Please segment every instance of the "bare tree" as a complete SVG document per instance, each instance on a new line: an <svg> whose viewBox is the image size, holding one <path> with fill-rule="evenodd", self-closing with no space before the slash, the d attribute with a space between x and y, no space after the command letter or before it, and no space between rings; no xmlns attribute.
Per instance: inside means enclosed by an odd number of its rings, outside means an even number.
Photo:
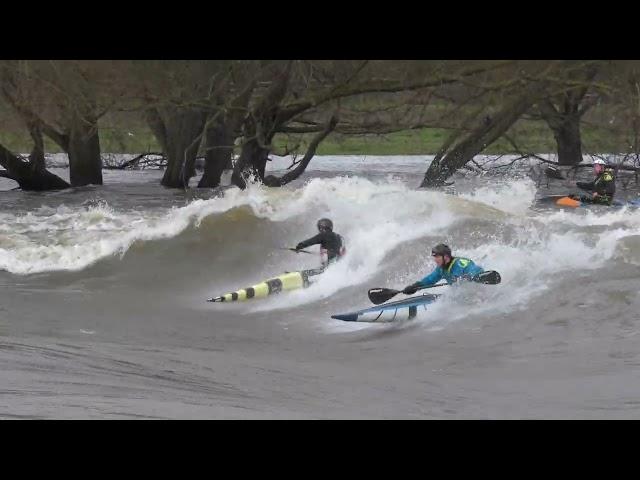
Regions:
<svg viewBox="0 0 640 480"><path fill-rule="evenodd" d="M98 120L106 111L100 89L103 82L113 71L113 64L109 62L53 61L6 61L1 64L2 78L2 94L24 120L30 130L36 126L45 135L53 140L69 157L70 178L72 187L90 184L102 184L102 167L98 127Z"/></svg>
<svg viewBox="0 0 640 480"><path fill-rule="evenodd" d="M595 95L587 95L600 66L595 62L563 62L565 68L561 73L562 75L550 84L550 92L557 91L557 95L552 93L538 103L537 107L541 116L553 132L556 141L559 165L576 165L582 161L581 119L594 104Z"/></svg>
<svg viewBox="0 0 640 480"><path fill-rule="evenodd" d="M465 165L488 146L499 138L529 109L538 101L545 87L542 82L535 82L520 90L519 94L508 102L494 115L489 119L485 118L469 133L456 132L443 146L430 165L420 186L425 187L435 187L440 186L459 169Z"/></svg>
<svg viewBox="0 0 640 480"><path fill-rule="evenodd" d="M230 88L233 61L139 61L131 63L133 74L142 85L144 98L144 116L151 130L160 144L167 159L167 166L161 184L173 188L184 188L188 186L189 179L195 175L195 160L206 133L209 132L207 149L213 149L217 141L226 141L228 136L221 133L225 112L222 107L228 94L234 90ZM213 175L208 167L209 177ZM221 132L220 138L215 135ZM211 157L208 163L212 165Z"/></svg>
<svg viewBox="0 0 640 480"><path fill-rule="evenodd" d="M232 180L238 187L245 188L247 177L252 176L264 182L264 173L269 154L275 150L273 143L276 134L283 133L290 135L326 132L327 125L332 125L331 131L372 131L372 126L352 121L343 127L328 118L335 116L340 118L343 104L354 98L369 95L379 96L398 95L407 100L407 92L424 92L429 89L456 83L462 79L507 66L513 62L485 62L468 65L458 65L447 70L440 62L415 64L399 62L393 65L381 62L354 61L332 62L275 62L271 67L273 74L265 89L255 99L244 123L241 154L235 165ZM308 160L300 164L296 170L296 177L300 175L310 160L309 154L316 151L318 139L311 142L312 147L305 156ZM376 127L399 130L403 128L392 122L385 125L379 122ZM270 180L269 185L280 186L291 174L278 181ZM418 128L415 120L410 128ZM318 137L320 141L326 137L326 133Z"/></svg>

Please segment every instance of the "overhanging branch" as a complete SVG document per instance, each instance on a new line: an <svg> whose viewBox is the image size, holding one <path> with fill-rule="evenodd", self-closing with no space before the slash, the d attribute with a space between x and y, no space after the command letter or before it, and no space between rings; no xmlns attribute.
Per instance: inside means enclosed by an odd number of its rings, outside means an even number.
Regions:
<svg viewBox="0 0 640 480"><path fill-rule="evenodd" d="M271 187L280 187L296 179L303 173L314 156L318 146L331 131L333 131L338 122L337 116L332 116L322 132L319 133L311 142L305 155L296 168L280 177L269 175L264 178L264 185Z"/></svg>

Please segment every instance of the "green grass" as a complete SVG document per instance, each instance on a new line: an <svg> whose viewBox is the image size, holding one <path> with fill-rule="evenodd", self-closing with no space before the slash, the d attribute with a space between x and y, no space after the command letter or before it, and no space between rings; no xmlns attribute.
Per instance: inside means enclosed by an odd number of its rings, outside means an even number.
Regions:
<svg viewBox="0 0 640 480"><path fill-rule="evenodd" d="M101 149L103 153L128 153L159 152L161 148L153 135L148 131L143 130L134 132L124 131L120 131L113 129L103 129L99 132ZM27 133L6 131L0 131L0 143L14 153L30 153L33 144L31 138ZM45 149L46 153L60 153L64 151L55 143L46 137L44 137Z"/></svg>
<svg viewBox="0 0 640 480"><path fill-rule="evenodd" d="M31 151L33 144L31 138L27 133L7 131L0 131L0 143L6 148L15 153L28 153ZM52 153L57 153L62 150L51 140L45 137L44 142L46 151Z"/></svg>
<svg viewBox="0 0 640 480"><path fill-rule="evenodd" d="M348 137L337 134L329 137L318 146L317 154L324 155L357 154L382 155L411 155L436 153L446 138L446 131L438 129L424 129L399 132L383 135L354 136Z"/></svg>
<svg viewBox="0 0 640 480"><path fill-rule="evenodd" d="M331 135L318 147L317 154L322 155L338 155L343 154L366 155L432 155L438 152L450 133L442 129L416 129L384 135L368 135L345 137L338 134ZM545 125L529 123L529 125L515 125L509 133L523 151L528 151L538 153L551 152L555 150L555 142L551 133ZM484 153L493 154L512 152L513 148L507 140L500 139L486 149ZM283 148L286 142L284 138L277 137L275 141L278 148Z"/></svg>
<svg viewBox="0 0 640 480"><path fill-rule="evenodd" d="M156 139L149 130L143 129L132 131L117 130L116 128L100 129L100 137L101 151L109 153L130 153L159 152L162 150Z"/></svg>
<svg viewBox="0 0 640 480"><path fill-rule="evenodd" d="M383 135L370 135L346 136L339 134L331 134L319 145L317 155L432 155L436 153L447 137L448 132L442 129L417 129ZM106 153L137 153L161 151L161 147L148 129L139 127L135 129L104 128L100 130L101 150ZM541 153L555 152L556 146L552 133L543 122L532 122L520 121L509 132L509 136L515 140L522 151ZM628 146L626 140L604 129L585 125L582 130L583 143L586 151L612 152ZM5 131L0 131L0 143L13 152L28 153L32 145L31 138L24 132ZM500 139L486 149L483 153L496 154L512 152L513 148L507 140ZM45 137L45 148L48 153L58 153L62 151L57 144ZM274 141L277 149L283 150L287 140L285 136L277 135ZM304 154L307 143L313 136L309 135L303 138L300 150Z"/></svg>

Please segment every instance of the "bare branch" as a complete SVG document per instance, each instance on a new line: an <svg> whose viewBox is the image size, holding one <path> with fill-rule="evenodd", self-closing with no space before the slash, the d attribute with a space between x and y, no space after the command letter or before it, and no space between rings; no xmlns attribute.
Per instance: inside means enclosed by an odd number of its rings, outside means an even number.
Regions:
<svg viewBox="0 0 640 480"><path fill-rule="evenodd" d="M335 127L338 121L337 116L332 116L327 124L325 129L316 136L310 144L306 154L295 169L287 173L281 177L276 177L272 175L266 176L264 179L264 184L271 187L277 187L282 186L298 178L305 170L313 157L314 156L318 146L321 142Z"/></svg>

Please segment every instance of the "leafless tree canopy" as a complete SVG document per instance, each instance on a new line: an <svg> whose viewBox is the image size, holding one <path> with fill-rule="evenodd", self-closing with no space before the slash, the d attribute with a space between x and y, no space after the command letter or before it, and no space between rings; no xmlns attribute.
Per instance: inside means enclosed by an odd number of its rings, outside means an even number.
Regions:
<svg viewBox="0 0 640 480"><path fill-rule="evenodd" d="M161 149L160 157L147 158L148 151L126 152L141 155L121 168L132 168L161 163L165 170L161 184L171 188L186 188L196 173L196 158L204 159L204 172L198 187L218 187L223 171L232 171L232 181L243 189L250 176L270 187L279 187L303 175L321 142L329 136L381 135L408 130L438 128L447 132L436 158L426 172L421 186L436 188L462 167L473 168L473 158L498 141L523 157L537 154L527 147L522 125L533 125L552 134L559 165L572 166L580 162L584 153L613 152L638 163L640 120L640 61L515 61L245 60L193 61L159 60L81 61L0 61L0 119L4 125L23 132L32 141L31 153L25 158L0 144L0 175L16 180L23 189L46 190L70 186L47 170L45 162L46 147L52 143L69 155L70 185L102 184L103 160L100 139L114 130L113 125L125 124L151 131ZM283 176L265 175L265 166L271 155L292 154L295 161ZM584 135L584 131L600 132L600 136Z"/></svg>

